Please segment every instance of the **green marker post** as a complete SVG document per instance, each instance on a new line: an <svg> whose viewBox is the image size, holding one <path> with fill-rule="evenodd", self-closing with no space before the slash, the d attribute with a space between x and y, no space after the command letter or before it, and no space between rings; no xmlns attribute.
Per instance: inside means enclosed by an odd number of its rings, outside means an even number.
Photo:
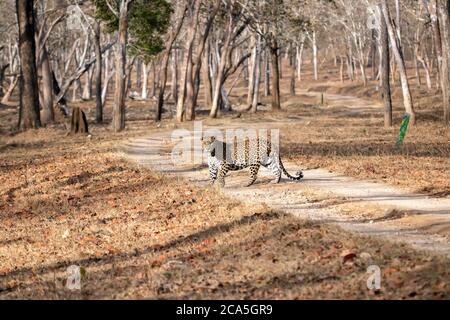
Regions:
<svg viewBox="0 0 450 320"><path fill-rule="evenodd" d="M410 114L406 113L403 117L401 125L398 139L396 145L398 147L400 147L403 143L408 127L410 119Z"/></svg>

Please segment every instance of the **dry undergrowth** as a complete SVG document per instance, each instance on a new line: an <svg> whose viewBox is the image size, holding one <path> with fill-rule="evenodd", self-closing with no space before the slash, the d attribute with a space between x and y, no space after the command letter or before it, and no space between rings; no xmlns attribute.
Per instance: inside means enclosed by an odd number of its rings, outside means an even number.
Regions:
<svg viewBox="0 0 450 320"><path fill-rule="evenodd" d="M297 160L300 165L311 168L325 168L351 176L385 182L402 187L414 192L421 192L436 196L445 197L450 195L450 182L448 178L450 165L450 127L446 128L438 123L430 121L422 121L414 127L410 128L405 143L401 148L397 148L395 144L398 133L398 128L386 129L382 128L382 119L380 115L367 113L343 119L336 111L312 106L299 105L295 109L302 113L316 113L314 120L309 123L293 123L289 128L284 130L282 145L293 160Z"/></svg>
<svg viewBox="0 0 450 320"><path fill-rule="evenodd" d="M409 128L403 147L399 149L395 146L402 116L404 112L401 88L396 84L393 89L394 126L386 130L383 126L383 115L381 111L367 109L362 113L351 113L352 108L344 101L339 105L330 108L326 106L318 107L317 100L302 96L290 98L286 104L288 111L305 118L304 122L293 125L286 133L282 140L292 158L309 167L323 167L354 177L386 182L414 192L419 192L438 197L450 197L450 126L445 126L442 121L443 115L441 96L439 90L426 90L425 86L417 87L415 78L411 77L410 82L417 118L417 125ZM311 67L306 69L306 79L301 86L309 92L325 92L325 101L327 93L353 96L374 101L380 101L380 92L376 90L378 83L371 80L366 88L359 81L341 83L332 79L338 79L339 72L335 67L328 65L322 81L309 81L312 73ZM409 75L415 74L411 68ZM287 81L284 87L288 88Z"/></svg>
<svg viewBox="0 0 450 320"><path fill-rule="evenodd" d="M112 153L119 143L101 129L92 137L67 137L59 130L45 129L12 137L2 148L0 175L0 298L192 298L269 298L450 298L450 262L446 258L418 252L404 246L352 235L336 227L306 222L281 213L268 210L264 205L251 206L227 199L213 190L197 188L126 163ZM64 288L67 267L74 264L83 267L82 291L71 292ZM377 292L366 289L366 269L369 264L378 264L382 270L382 289ZM354 253L357 257L343 260Z"/></svg>

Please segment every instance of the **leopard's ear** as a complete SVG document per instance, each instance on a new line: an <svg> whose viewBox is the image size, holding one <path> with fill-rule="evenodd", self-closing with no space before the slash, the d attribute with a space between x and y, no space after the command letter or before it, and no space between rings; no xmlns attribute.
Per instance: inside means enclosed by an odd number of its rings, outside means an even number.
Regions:
<svg viewBox="0 0 450 320"><path fill-rule="evenodd" d="M216 139L216 137L214 136L202 136L201 141L205 141L209 143L211 143L215 141Z"/></svg>

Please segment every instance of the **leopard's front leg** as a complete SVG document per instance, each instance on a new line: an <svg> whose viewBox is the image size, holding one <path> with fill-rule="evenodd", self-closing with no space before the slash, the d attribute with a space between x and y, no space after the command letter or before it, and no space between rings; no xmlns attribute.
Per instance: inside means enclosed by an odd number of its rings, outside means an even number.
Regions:
<svg viewBox="0 0 450 320"><path fill-rule="evenodd" d="M210 183L212 186L214 183L217 179L218 171L218 167L215 165L213 165L209 167Z"/></svg>
<svg viewBox="0 0 450 320"><path fill-rule="evenodd" d="M218 161L213 157L209 157L208 160L208 164L210 180L210 183L212 186L217 179L218 169L220 165L220 162Z"/></svg>
<svg viewBox="0 0 450 320"><path fill-rule="evenodd" d="M217 179L219 186L223 188L225 185L225 177L228 172L228 170L229 172L231 167L229 164L225 163L221 163L221 164L218 170L218 175Z"/></svg>

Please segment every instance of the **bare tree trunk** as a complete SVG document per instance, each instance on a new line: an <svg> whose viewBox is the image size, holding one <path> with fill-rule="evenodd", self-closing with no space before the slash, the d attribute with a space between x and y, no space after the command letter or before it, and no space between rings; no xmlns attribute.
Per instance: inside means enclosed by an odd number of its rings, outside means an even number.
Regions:
<svg viewBox="0 0 450 320"><path fill-rule="evenodd" d="M278 57L278 67L279 79L282 79L283 77L283 70L282 57L281 52L279 52Z"/></svg>
<svg viewBox="0 0 450 320"><path fill-rule="evenodd" d="M420 72L418 64L418 59L420 47L419 45L420 37L420 23L415 34L414 43L414 50L413 57L414 61L415 75L417 80L417 84L419 88L420 87L422 83L421 84L421 79Z"/></svg>
<svg viewBox="0 0 450 320"><path fill-rule="evenodd" d="M265 48L264 51L264 94L266 97L271 95L270 86L270 69L269 56L267 48Z"/></svg>
<svg viewBox="0 0 450 320"><path fill-rule="evenodd" d="M136 56L135 58L134 56L131 62L127 63L126 72L126 84L125 97L127 97L132 87L132 81L131 77L132 71L135 65Z"/></svg>
<svg viewBox="0 0 450 320"><path fill-rule="evenodd" d="M422 83L421 76L420 77L420 72L418 64L417 56L415 54L413 60L413 61L415 73L416 80L417 82L417 86L420 87Z"/></svg>
<svg viewBox="0 0 450 320"><path fill-rule="evenodd" d="M303 60L304 42L304 38L302 38L301 42L300 47L297 53L297 77L300 82L302 79L302 74L301 76Z"/></svg>
<svg viewBox="0 0 450 320"><path fill-rule="evenodd" d="M213 96L213 100L211 109L210 113L210 117L215 118L217 117L217 113L219 108L220 100L222 93L222 88L224 80L225 69L228 62L228 58L230 49L230 45L232 37L233 29L233 23L231 13L230 13L228 19L226 30L226 35L224 43L221 52L220 57L220 61L217 72L214 89Z"/></svg>
<svg viewBox="0 0 450 320"><path fill-rule="evenodd" d="M437 57L439 82L441 88L443 100L444 114L444 121L447 122L448 120L448 102L449 98L448 77L448 66L447 55L444 56L444 51L446 51L446 43L445 38L441 37L441 33L440 22L444 27L442 31L448 35L448 30L445 29L449 27L444 25L446 19L445 12L447 10L443 10L444 4L442 4L438 4L438 0L432 0L429 2L431 23L433 32L435 48ZM441 7L438 9L438 5ZM444 12L444 15L441 13ZM442 22L439 20L443 20Z"/></svg>
<svg viewBox="0 0 450 320"><path fill-rule="evenodd" d="M102 86L101 98L102 106L102 111L105 105L108 89L110 79L111 79L114 73L112 66L113 68L114 64L113 62L111 67L110 64L110 54L108 51L104 59L104 74Z"/></svg>
<svg viewBox="0 0 450 320"><path fill-rule="evenodd" d="M53 123L55 119L54 115L53 104L53 79L48 54L45 47L41 50L43 50L41 64L42 88L43 107L42 114L42 124L48 124Z"/></svg>
<svg viewBox="0 0 450 320"><path fill-rule="evenodd" d="M172 42L169 49L166 47L167 52L164 53L163 60L161 66L160 77L160 81L158 97L157 106L155 116L155 121L159 122L160 120L161 122L163 103L164 105L164 94L167 81L167 75L168 65L170 54L171 49L173 42Z"/></svg>
<svg viewBox="0 0 450 320"><path fill-rule="evenodd" d="M172 67L171 65L172 73L172 78L171 85L172 97L174 101L175 105L177 103L178 99L178 50L174 50L172 56Z"/></svg>
<svg viewBox="0 0 450 320"><path fill-rule="evenodd" d="M247 83L249 79L249 71L250 65L249 67L249 62L247 59L246 62L244 64L243 75L244 73L244 79Z"/></svg>
<svg viewBox="0 0 450 320"><path fill-rule="evenodd" d="M38 80L36 64L35 29L35 21L34 16L33 1L23 0L16 0L16 5L18 24L20 37L19 38L19 51L21 64L20 91L21 91L20 98L19 127L24 130L32 128L38 128L41 126L39 106L39 101Z"/></svg>
<svg viewBox="0 0 450 320"><path fill-rule="evenodd" d="M220 90L221 92L221 109L225 111L230 111L232 110L230 101L229 100L228 96L223 85L222 86Z"/></svg>
<svg viewBox="0 0 450 320"><path fill-rule="evenodd" d="M437 0L431 0L429 3L430 8L429 13L430 11L431 24L433 32L434 42L437 57L438 61L438 71L441 72L440 68L442 60L442 47L441 34L439 22L437 3Z"/></svg>
<svg viewBox="0 0 450 320"><path fill-rule="evenodd" d="M230 88L229 88L227 93L225 94L228 96L230 96L231 93L235 87L237 83L240 79L240 75L244 72L245 68L246 67L242 68L241 69L239 73L236 78L235 78L230 86Z"/></svg>
<svg viewBox="0 0 450 320"><path fill-rule="evenodd" d="M257 39L255 47L256 49L255 55L254 74L254 87L252 103L251 111L255 113L257 110L258 103L259 97L260 82L261 72L260 73L261 67L260 69L261 61L261 42L260 35L257 35L258 39Z"/></svg>
<svg viewBox="0 0 450 320"><path fill-rule="evenodd" d="M352 81L354 80L354 73L352 51L350 47L349 51L346 56L347 71L349 79Z"/></svg>
<svg viewBox="0 0 450 320"><path fill-rule="evenodd" d="M10 103L9 101L14 90L19 82L20 77L18 76L17 76L13 78L4 96L2 97L1 104L7 105Z"/></svg>
<svg viewBox="0 0 450 320"><path fill-rule="evenodd" d="M165 90L167 82L167 77L169 60L174 43L181 29L185 17L185 13L187 9L186 5L181 12L181 16L179 20L170 33L167 41L164 53L162 60L160 71L160 77L158 97L155 119L157 122L161 121L163 104L164 104L164 98Z"/></svg>
<svg viewBox="0 0 450 320"><path fill-rule="evenodd" d="M224 79L224 74L226 63L229 47L229 41L227 41L227 42L224 46L217 72L214 88L213 99L212 105L210 113L210 117L215 118L217 117L217 113L219 108L221 95L222 94L221 90L223 85Z"/></svg>
<svg viewBox="0 0 450 320"><path fill-rule="evenodd" d="M364 54L363 50L360 46L359 51L359 62L361 73L362 78L364 87L368 86L367 85L367 79L365 67ZM360 42L361 44L361 41Z"/></svg>
<svg viewBox="0 0 450 320"><path fill-rule="evenodd" d="M439 0L438 10L440 19L442 34L441 33L442 47L442 63L441 67L442 69L441 84L443 96L444 122L448 125L450 124L450 30L450 0Z"/></svg>
<svg viewBox="0 0 450 320"><path fill-rule="evenodd" d="M55 99L60 111L62 112L64 116L68 116L69 112L66 101L64 97L64 94L61 94L61 89L59 85L58 81L56 78L54 70L52 70L52 74L53 92L56 99Z"/></svg>
<svg viewBox="0 0 450 320"><path fill-rule="evenodd" d="M128 10L129 0L121 0L120 9L118 38L119 37L118 49L116 63L116 71L115 100L113 110L113 130L116 132L122 131L125 127L125 100L127 81L126 73L127 61L127 56L126 49L128 38Z"/></svg>
<svg viewBox="0 0 450 320"><path fill-rule="evenodd" d="M410 121L412 125L415 123L415 115L412 98L409 86L406 70L405 63L403 57L391 19L389 9L387 5L387 0L382 0L382 10L383 14L387 27L391 45L399 69L401 81L404 102L405 110L410 116Z"/></svg>
<svg viewBox="0 0 450 320"><path fill-rule="evenodd" d="M72 101L75 102L78 100L79 92L81 84L81 83L79 79L77 79L73 82L72 91Z"/></svg>
<svg viewBox="0 0 450 320"><path fill-rule="evenodd" d="M83 89L82 98L83 100L87 101L92 99L92 85L94 73L93 68L90 68L86 74L85 81Z"/></svg>
<svg viewBox="0 0 450 320"><path fill-rule="evenodd" d="M313 30L312 36L312 40L313 58L314 76L314 80L318 80L318 52L316 36L316 32L314 31Z"/></svg>
<svg viewBox="0 0 450 320"><path fill-rule="evenodd" d="M212 103L212 89L211 76L209 71L210 61L210 56L211 52L210 47L210 42L208 41L206 45L203 66L203 77L205 92L205 103L207 107L211 107Z"/></svg>
<svg viewBox="0 0 450 320"><path fill-rule="evenodd" d="M94 47L96 59L95 68L95 84L96 106L96 123L103 123L103 115L102 92L102 63L101 40L101 36L100 23L96 20L94 27Z"/></svg>
<svg viewBox="0 0 450 320"><path fill-rule="evenodd" d="M202 0L195 0L193 7L191 10L191 21L189 26L186 47L184 59L184 64L182 70L180 90L178 97L176 113L176 122L182 122L184 117L185 112L184 108L184 104L186 96L186 89L187 84L189 75L190 66L192 65L192 59L193 45L195 37L197 30L197 24L199 16L200 7Z"/></svg>
<svg viewBox="0 0 450 320"><path fill-rule="evenodd" d="M55 121L53 106L53 74L47 49L46 44L49 35L55 26L62 20L63 16L57 17L50 26L46 26L45 18L41 19L43 20L40 27L37 27L38 23L36 23L37 30L35 34L36 58L36 64L42 80L40 84L38 84L40 91L40 101L42 108L41 120L43 124L49 124Z"/></svg>
<svg viewBox="0 0 450 320"><path fill-rule="evenodd" d="M377 72L376 67L377 66L376 61L377 54L376 42L376 38L375 31L373 28L371 31L371 35L370 50L368 67L370 67L372 71L371 79L374 80L375 80L377 76Z"/></svg>
<svg viewBox="0 0 450 320"><path fill-rule="evenodd" d="M203 34L200 36L197 45L196 58L191 65L192 70L190 71L191 77L188 83L187 89L188 95L186 99L186 120L190 121L195 119L195 108L197 104L198 93L200 84L200 74L201 70L203 53L205 49L206 43L210 33L215 18L218 12L220 7L221 1L216 0L214 4L211 2L209 9L210 9L210 13L205 25Z"/></svg>
<svg viewBox="0 0 450 320"><path fill-rule="evenodd" d="M114 75L115 71L113 70L111 70L111 71L104 80L102 92L101 96L102 106L103 109L105 105L107 97L108 87L111 80Z"/></svg>
<svg viewBox="0 0 450 320"><path fill-rule="evenodd" d="M144 101L145 100L148 98L148 80L149 70L148 65L147 63L143 63L143 77L142 86L141 97Z"/></svg>
<svg viewBox="0 0 450 320"><path fill-rule="evenodd" d="M194 109L194 105L192 104L194 99L194 78L193 74L194 70L193 66L192 55L191 56L191 60L189 61L186 79L186 86L185 107L184 105L185 113L185 120L189 121L193 120L194 114L193 115Z"/></svg>
<svg viewBox="0 0 450 320"><path fill-rule="evenodd" d="M214 99L214 92L215 86L214 86L218 68L219 59L218 46L216 42L214 42L214 47L210 57L211 59L209 68L210 76L212 80L212 99ZM212 103L211 101L211 105L212 107Z"/></svg>
<svg viewBox="0 0 450 320"><path fill-rule="evenodd" d="M428 91L431 91L432 89L432 83L430 70L428 65L426 61L423 57L419 56L417 56L418 61L421 63L423 68L425 72L425 77ZM392 80L395 81L395 80L396 79Z"/></svg>
<svg viewBox="0 0 450 320"><path fill-rule="evenodd" d="M251 43L252 49L251 61L249 64L249 77L247 95L247 106L251 106L252 104L254 90L255 82L255 78L256 60L256 56L257 52L256 43L255 37L253 35Z"/></svg>
<svg viewBox="0 0 450 320"><path fill-rule="evenodd" d="M280 83L279 85L280 79L279 75L278 56L278 46L277 39L273 38L271 42L270 51L271 55L272 73L271 82L272 80L272 110L276 111L281 109L280 92Z"/></svg>
<svg viewBox="0 0 450 320"><path fill-rule="evenodd" d="M138 58L136 60L135 72L136 74L136 90L141 90L142 86L142 59Z"/></svg>
<svg viewBox="0 0 450 320"><path fill-rule="evenodd" d="M402 37L401 34L401 23L400 6L400 0L395 0L396 12L396 30L399 43L400 48L401 46ZM403 52L402 53L403 55Z"/></svg>
<svg viewBox="0 0 450 320"><path fill-rule="evenodd" d="M195 116L195 108L197 105L198 101L198 97L200 89L201 81L201 71L203 70L202 65L203 61L201 60L200 59L199 65L199 69L195 68L194 79L194 95L193 99L194 99L190 104L190 110L191 118L187 117L187 119L194 120Z"/></svg>
<svg viewBox="0 0 450 320"><path fill-rule="evenodd" d="M9 64L4 64L6 65L0 65L0 96L3 96L3 83L5 71L9 68ZM4 47L0 47L2 50L3 48ZM0 52L2 51L1 49Z"/></svg>
<svg viewBox="0 0 450 320"><path fill-rule="evenodd" d="M295 96L296 94L296 59L294 51L292 49L291 56L291 70L290 89L290 94L291 96Z"/></svg>
<svg viewBox="0 0 450 320"><path fill-rule="evenodd" d="M152 72L152 83L151 96L154 97L156 96L157 85L158 83L156 78L157 76L157 69L155 61L156 60L152 60L151 65L151 69L148 71Z"/></svg>
<svg viewBox="0 0 450 320"><path fill-rule="evenodd" d="M380 31L381 61L381 74L382 92L382 96L384 103L385 108L384 115L384 124L386 128L392 126L392 105L390 83L390 64L389 41L387 27L384 19L379 19L381 20ZM380 7L380 13L381 11L381 5Z"/></svg>

